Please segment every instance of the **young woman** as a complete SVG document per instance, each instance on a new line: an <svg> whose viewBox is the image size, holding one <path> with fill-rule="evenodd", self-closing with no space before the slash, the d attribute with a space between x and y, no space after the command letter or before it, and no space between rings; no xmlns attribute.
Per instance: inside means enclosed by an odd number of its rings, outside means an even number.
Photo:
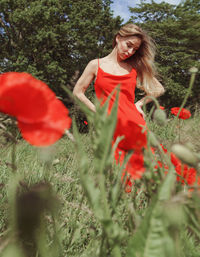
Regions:
<svg viewBox="0 0 200 257"><path fill-rule="evenodd" d="M140 125L145 126L144 113L142 109L144 102L144 97L135 103L135 86L145 91L146 95L157 97L164 93L164 88L156 78L156 73L154 65L155 46L151 38L139 27L133 24L128 24L123 26L115 36L113 43L113 49L110 54L102 58L93 60L89 62L81 76L74 87L73 94L77 97L93 111L95 112L95 106L84 94L87 88L94 79L96 84L94 84L96 95L101 101L105 101L118 84L120 84L120 89L118 105L117 123L114 138L115 140L119 136L124 135L124 139L119 144L119 149L126 151L134 149L135 141L135 135L136 125ZM110 109L115 99L115 95L113 95L110 101Z"/></svg>

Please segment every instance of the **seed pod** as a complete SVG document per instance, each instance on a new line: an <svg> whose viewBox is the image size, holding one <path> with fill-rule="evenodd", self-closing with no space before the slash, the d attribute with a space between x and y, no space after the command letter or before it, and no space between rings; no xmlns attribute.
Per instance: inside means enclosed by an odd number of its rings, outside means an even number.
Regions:
<svg viewBox="0 0 200 257"><path fill-rule="evenodd" d="M196 167L197 163L198 163L198 159L194 153L189 149L183 145L179 144L174 144L171 149L172 152L182 161L190 166Z"/></svg>
<svg viewBox="0 0 200 257"><path fill-rule="evenodd" d="M156 109L154 113L154 116L153 117L155 121L158 125L163 126L166 124L167 120L165 111L164 111L160 109Z"/></svg>

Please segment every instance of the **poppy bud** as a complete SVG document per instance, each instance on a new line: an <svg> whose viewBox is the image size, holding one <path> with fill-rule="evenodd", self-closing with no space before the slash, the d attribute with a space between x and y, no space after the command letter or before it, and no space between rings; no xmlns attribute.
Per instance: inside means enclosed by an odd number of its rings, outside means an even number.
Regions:
<svg viewBox="0 0 200 257"><path fill-rule="evenodd" d="M199 70L195 67L191 67L189 70L190 73L197 73L198 71Z"/></svg>
<svg viewBox="0 0 200 257"><path fill-rule="evenodd" d="M194 153L189 149L183 145L179 144L174 144L171 149L172 152L182 161L190 166L196 166L198 162L198 159Z"/></svg>
<svg viewBox="0 0 200 257"><path fill-rule="evenodd" d="M165 111L164 111L160 109L156 109L154 113L154 116L153 116L156 123L161 126L164 126L166 123L167 122L166 115Z"/></svg>

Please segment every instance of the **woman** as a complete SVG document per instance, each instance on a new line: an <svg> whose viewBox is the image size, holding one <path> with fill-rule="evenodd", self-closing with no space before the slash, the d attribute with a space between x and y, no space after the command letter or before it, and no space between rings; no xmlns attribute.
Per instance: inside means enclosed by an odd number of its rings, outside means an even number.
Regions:
<svg viewBox="0 0 200 257"><path fill-rule="evenodd" d="M144 113L142 109L144 102L144 97L135 103L134 104L135 96L134 90L136 86L145 91L145 94L157 97L164 93L164 88L155 77L154 59L155 49L153 42L149 36L140 28L133 24L128 24L123 26L115 36L113 43L113 49L110 54L102 58L90 61L74 87L73 94L77 97L93 111L95 112L95 105L84 95L85 91L92 81L96 80L94 85L97 98L102 99L103 103L119 83L120 85L120 89L118 105L118 110L117 123L114 136L114 140L119 136L123 135L124 139L119 143L118 147L123 151L133 150L137 151L140 147L135 143L137 139L137 132L139 126L145 126ZM112 95L110 102L110 109L115 99L115 95Z"/></svg>

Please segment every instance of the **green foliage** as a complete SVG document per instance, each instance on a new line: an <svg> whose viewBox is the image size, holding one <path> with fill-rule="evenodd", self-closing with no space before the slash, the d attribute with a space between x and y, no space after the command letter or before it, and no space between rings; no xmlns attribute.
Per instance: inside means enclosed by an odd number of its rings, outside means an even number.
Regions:
<svg viewBox="0 0 200 257"><path fill-rule="evenodd" d="M200 66L199 62L200 56L199 52L200 38L200 8L198 0L187 0L182 2L177 6L162 2L159 4L153 1L150 3L141 2L137 8L130 8L132 15L130 20L135 22L149 33L156 42L157 50L156 61L159 72L161 75L163 85L166 89L166 93L161 98L162 105L175 106L179 106L183 99L187 91L187 86L189 82L190 75L188 71L190 67L195 66L199 68ZM199 89L200 80L199 75L197 78L189 99L189 103L199 102L200 94L200 87Z"/></svg>

